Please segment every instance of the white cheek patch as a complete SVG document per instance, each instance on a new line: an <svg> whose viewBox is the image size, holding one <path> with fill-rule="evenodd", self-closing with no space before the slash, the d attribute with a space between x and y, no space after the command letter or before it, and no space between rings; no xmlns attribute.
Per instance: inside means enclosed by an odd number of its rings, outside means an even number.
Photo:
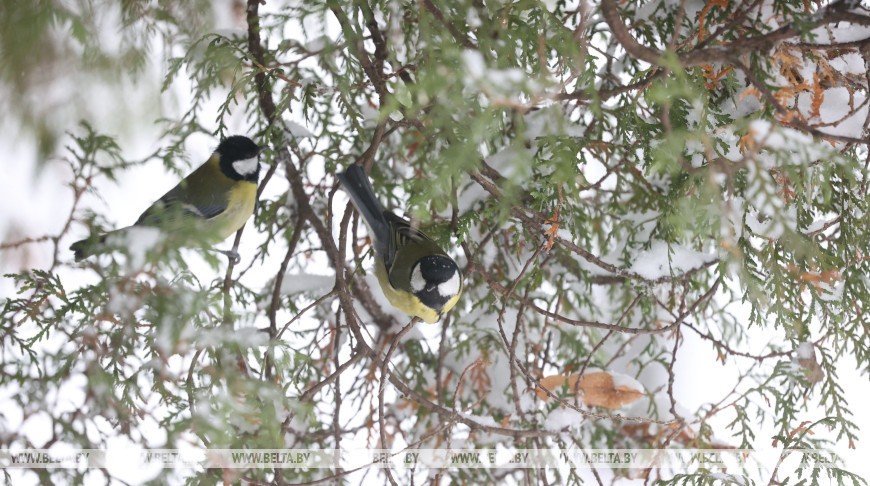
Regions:
<svg viewBox="0 0 870 486"><path fill-rule="evenodd" d="M410 282L412 290L415 292L420 292L424 290L426 286L426 282L424 278L420 269L420 265L418 263L413 269Z"/></svg>
<svg viewBox="0 0 870 486"><path fill-rule="evenodd" d="M246 176L252 174L258 169L259 161L257 157L246 159L237 161L232 163L233 168L239 175Z"/></svg>
<svg viewBox="0 0 870 486"><path fill-rule="evenodd" d="M455 272L451 278L445 282L442 283L437 286L437 290L440 296L445 297L451 297L455 295L459 292L460 288L461 280L459 272Z"/></svg>

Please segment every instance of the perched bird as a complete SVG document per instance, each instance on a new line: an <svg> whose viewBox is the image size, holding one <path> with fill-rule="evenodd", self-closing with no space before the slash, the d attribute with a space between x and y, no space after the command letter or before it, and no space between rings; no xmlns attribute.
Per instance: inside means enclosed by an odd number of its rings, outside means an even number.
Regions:
<svg viewBox="0 0 870 486"><path fill-rule="evenodd" d="M212 244L221 241L241 228L253 213L255 207L259 168L258 156L265 147L260 147L245 136L232 136L223 140L208 160L148 208L133 225L100 235L92 235L88 238L73 243L70 248L74 253L76 261L129 245L137 233L132 228L149 227L160 229L161 238L183 246L190 244ZM223 252L236 261L239 256L233 252Z"/></svg>
<svg viewBox="0 0 870 486"><path fill-rule="evenodd" d="M361 166L354 164L338 177L344 189L369 227L376 255L375 271L383 293L393 306L410 315L418 317L429 323L435 323L457 303L463 287L461 271L455 261L429 237L392 212L385 211L377 199L367 176Z"/></svg>

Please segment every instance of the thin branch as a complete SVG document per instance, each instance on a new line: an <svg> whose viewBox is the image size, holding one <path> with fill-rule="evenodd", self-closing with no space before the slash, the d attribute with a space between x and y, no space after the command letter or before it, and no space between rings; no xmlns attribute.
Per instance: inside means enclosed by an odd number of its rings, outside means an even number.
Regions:
<svg viewBox="0 0 870 486"><path fill-rule="evenodd" d="M767 34L737 40L725 46L698 48L677 55L677 59L684 68L728 61L738 54L747 51L769 50L779 42L800 35L801 31L792 22ZM654 65L666 67L665 54L637 42L625 26L619 13L616 0L601 0L601 13L616 39L631 56ZM840 21L847 21L862 25L870 24L870 17L840 11L829 6L819 10L808 20L809 28Z"/></svg>

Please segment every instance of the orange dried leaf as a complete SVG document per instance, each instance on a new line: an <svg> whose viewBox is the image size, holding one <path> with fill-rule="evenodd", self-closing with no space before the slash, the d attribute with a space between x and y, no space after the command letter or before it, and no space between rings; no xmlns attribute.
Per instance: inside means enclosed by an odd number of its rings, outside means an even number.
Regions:
<svg viewBox="0 0 870 486"><path fill-rule="evenodd" d="M698 37L699 41L703 41L706 34L704 29L705 21L706 17L710 10L714 6L718 6L723 9L727 8L729 1L727 0L710 0L705 6L700 13L699 18L699 32Z"/></svg>
<svg viewBox="0 0 870 486"><path fill-rule="evenodd" d="M119 324L120 320L113 314L106 312L101 312L94 316L94 321L104 321L111 322L115 324Z"/></svg>
<svg viewBox="0 0 870 486"><path fill-rule="evenodd" d="M704 77L708 80L704 86L711 90L715 89L718 85L719 81L729 72L733 69L733 66L729 66L720 70L719 72L716 72L712 65L706 64L701 66L704 73Z"/></svg>
<svg viewBox="0 0 870 486"><path fill-rule="evenodd" d="M820 108L824 100L824 90L822 89L818 74L819 73L814 73L814 78L813 93L811 105L810 110L810 117L820 117Z"/></svg>
<svg viewBox="0 0 870 486"><path fill-rule="evenodd" d="M554 222L544 233L548 238L546 245L546 251L550 251L554 245L555 241L559 228L558 222Z"/></svg>
<svg viewBox="0 0 870 486"><path fill-rule="evenodd" d="M408 144L407 149L407 156L409 157L413 157L416 153L417 150L420 146L421 145L419 141L415 141Z"/></svg>
<svg viewBox="0 0 870 486"><path fill-rule="evenodd" d="M790 438L795 436L796 434L801 433L806 431L808 434L813 435L814 433L807 425L811 423L810 421L804 421L789 433Z"/></svg>
<svg viewBox="0 0 870 486"><path fill-rule="evenodd" d="M738 143L741 154L750 151L750 152L754 151L757 145L754 135L751 129L749 132L740 138Z"/></svg>
<svg viewBox="0 0 870 486"><path fill-rule="evenodd" d="M831 270L823 271L820 275L821 280L827 283L830 283L835 281L839 281L843 280L842 275L838 269L833 269Z"/></svg>
<svg viewBox="0 0 870 486"><path fill-rule="evenodd" d="M822 290L822 284L828 284L839 281L843 279L842 275L838 269L826 270L828 271L819 272L813 271L800 273L797 277L802 282L811 284L818 290Z"/></svg>
<svg viewBox="0 0 870 486"><path fill-rule="evenodd" d="M635 401L644 395L641 391L631 387L623 385L616 385L611 374L603 372L585 374L580 381L580 388L584 391L583 399L586 404L592 406L601 406L610 409L617 409Z"/></svg>
<svg viewBox="0 0 870 486"><path fill-rule="evenodd" d="M542 378L539 382L540 386L536 387L535 392L540 400L546 400L549 396L545 390L548 390L554 393L563 386L570 380L570 376L577 376L575 375L552 375ZM569 385L573 388L573 382ZM575 377L574 382L577 382Z"/></svg>
<svg viewBox="0 0 870 486"><path fill-rule="evenodd" d="M745 97L749 96L753 96L757 98L757 99L761 99L761 94L759 90L753 86L750 86L743 91L738 97L739 100L741 100Z"/></svg>
<svg viewBox="0 0 870 486"><path fill-rule="evenodd" d="M784 123L790 123L796 120L800 121L804 121L803 118L799 112L795 110L787 110L786 112L778 116L779 120Z"/></svg>
<svg viewBox="0 0 870 486"><path fill-rule="evenodd" d="M540 385L534 392L544 401L548 396L544 388L552 393L567 385L569 390L577 390L582 393L581 397L584 403L589 406L599 406L613 410L621 408L626 405L632 403L643 396L643 392L631 386L623 384L616 384L612 375L607 372L600 371L587 373L581 376L576 374L566 375L554 375L545 377L540 380Z"/></svg>
<svg viewBox="0 0 870 486"><path fill-rule="evenodd" d="M777 192L778 195L784 199L786 203L790 202L796 198L796 192L792 189L791 182L790 178L786 175L781 172L777 171L774 174L774 180L781 188Z"/></svg>
<svg viewBox="0 0 870 486"><path fill-rule="evenodd" d="M544 231L544 234L548 236L548 240L546 246L546 251L550 251L554 245L558 232L559 228L559 207L556 207L553 214L546 222L552 225ZM561 191L561 187L559 191L560 195L560 203L562 199Z"/></svg>
<svg viewBox="0 0 870 486"><path fill-rule="evenodd" d="M788 49L780 48L773 54L773 57L780 65L783 69L797 69L802 66L801 59L787 50Z"/></svg>

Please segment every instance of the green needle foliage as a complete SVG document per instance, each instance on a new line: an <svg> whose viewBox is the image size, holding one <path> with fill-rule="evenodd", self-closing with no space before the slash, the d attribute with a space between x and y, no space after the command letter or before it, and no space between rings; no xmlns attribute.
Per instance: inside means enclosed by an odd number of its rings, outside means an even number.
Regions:
<svg viewBox="0 0 870 486"><path fill-rule="evenodd" d="M60 233L3 242L0 248L7 263L33 245L51 245L53 259L5 276L19 291L0 300L0 448L109 448L119 440L145 448L279 449L592 448L755 448L823 450L858 446L860 435L842 369L868 371L868 132L867 39L853 33L870 23L870 11L854 2L813 3L794 0L679 2L450 1L250 2L219 6L204 2L8 2L0 6L1 106L56 164L68 166L74 203ZM75 264L66 247L84 234L112 229L112 215L89 207L132 166L161 163L182 177L190 168L183 145L191 136L235 134L241 124L247 135L268 146L256 214L232 245L243 254L238 265L199 249L135 248ZM439 325L416 323L388 307L372 277L372 253L365 227L351 211L334 175L353 162L366 166L382 204L418 223L461 264L465 294ZM39 93L63 80L38 81L40 71L69 68L77 74L65 88L96 78L108 86L135 78L152 66L162 72L161 100L178 101L172 87L190 86L177 114L138 120L164 132L152 155L134 161L116 141L117 132L85 115L71 131ZM268 469L161 469L154 482L285 484L312 481L406 483L432 478L427 470ZM867 483L841 464L825 469L788 469L785 462L771 470L651 469L630 474L668 484ZM615 481L628 470L506 469L438 470L438 479L468 484ZM51 482L118 481L118 470L82 469L3 470L7 477ZM702 407L688 408L680 370L725 368L737 383L697 389ZM105 104L123 106L123 94L107 87ZM589 387L603 372L611 385ZM214 28L215 17L235 28Z"/></svg>

